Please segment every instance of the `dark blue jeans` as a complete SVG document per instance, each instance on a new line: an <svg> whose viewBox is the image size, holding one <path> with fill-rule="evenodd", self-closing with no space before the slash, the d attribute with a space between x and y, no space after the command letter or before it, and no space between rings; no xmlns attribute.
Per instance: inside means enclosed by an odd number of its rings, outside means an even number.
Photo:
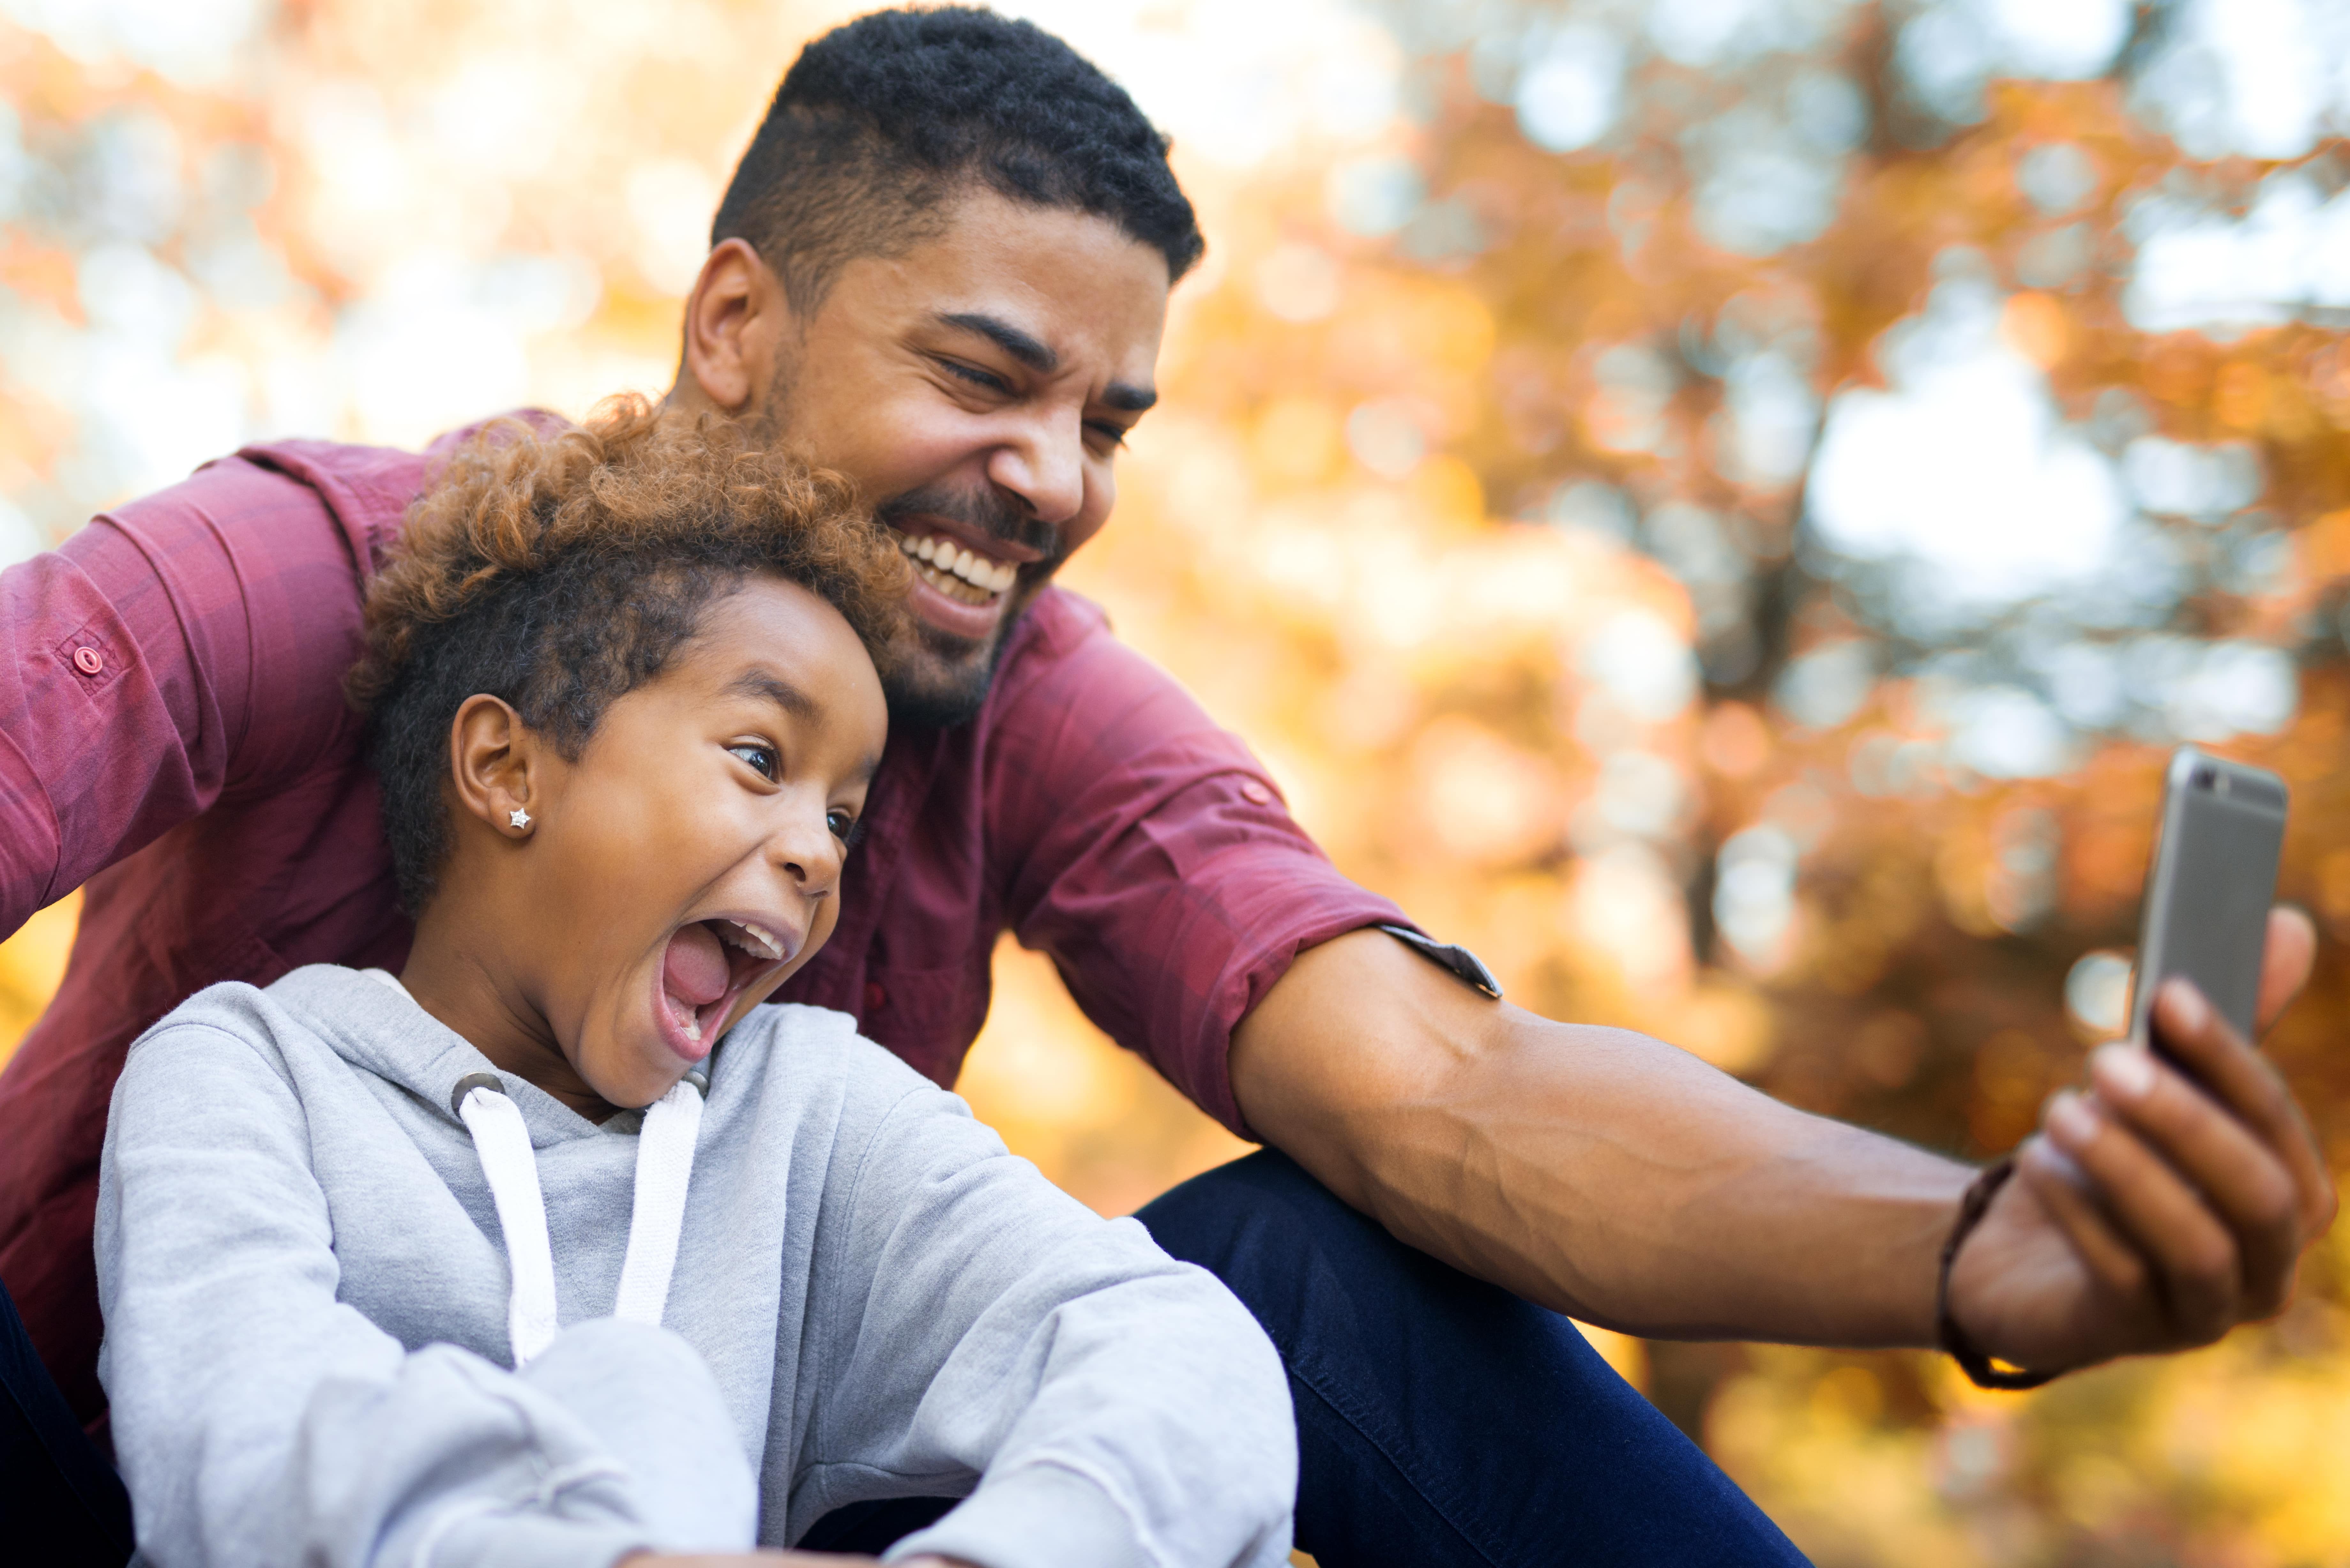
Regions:
<svg viewBox="0 0 2350 1568"><path fill-rule="evenodd" d="M1698 1449L1609 1368L1566 1321L1399 1244L1276 1151L1263 1150L1181 1185L1138 1216L1167 1251L1215 1272L1263 1322L1286 1364L1299 1425L1301 1464L1296 1543L1329 1568L1654 1564L1802 1564L1795 1548ZM0 1434L0 1543L46 1548L26 1561L120 1564L128 1552L128 1510L120 1485L79 1431L26 1344L13 1310L0 1311L0 1369L15 1399L0 1409L15 1424ZM808 1550L877 1551L952 1506L942 1500L905 1499L845 1508L819 1521L801 1545Z"/></svg>
<svg viewBox="0 0 2350 1568"><path fill-rule="evenodd" d="M1138 1214L1164 1250L1214 1272L1258 1317L1284 1357L1298 1419L1301 1462L1296 1544L1327 1568L1530 1568L1557 1564L1802 1565L1802 1554L1708 1458L1607 1366L1566 1320L1400 1244L1277 1151L1265 1149L1182 1184ZM803 1546L874 1551L944 1511L942 1501L909 1500L842 1510L820 1521Z"/></svg>
<svg viewBox="0 0 2350 1568"><path fill-rule="evenodd" d="M133 1545L129 1497L111 1467L88 1438L36 1354L11 1300L0 1287L0 1553L11 1561L70 1568L118 1568L129 1559Z"/></svg>

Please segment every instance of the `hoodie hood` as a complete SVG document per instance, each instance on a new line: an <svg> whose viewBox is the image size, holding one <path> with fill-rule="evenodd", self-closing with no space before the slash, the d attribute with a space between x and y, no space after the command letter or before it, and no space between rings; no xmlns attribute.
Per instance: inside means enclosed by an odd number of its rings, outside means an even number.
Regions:
<svg viewBox="0 0 2350 1568"><path fill-rule="evenodd" d="M513 1365L518 1371L554 1341L558 1329L556 1268L536 1153L544 1135L604 1134L604 1128L521 1079L495 1070L476 1048L427 1013L396 977L380 968L358 972L372 988L349 984L350 971L332 971L332 1007L304 1018L346 1059L441 1106L467 1131L494 1206L510 1277L507 1318ZM623 1114L637 1125L638 1147L628 1246L609 1315L654 1326L661 1324L679 1246L708 1078L697 1069L641 1113ZM303 971L281 983L297 1017L307 1011L299 994L315 971ZM417 1042L420 1024L430 1024L424 1052L387 1048L391 1041ZM594 1306L573 1303L573 1318L600 1314Z"/></svg>

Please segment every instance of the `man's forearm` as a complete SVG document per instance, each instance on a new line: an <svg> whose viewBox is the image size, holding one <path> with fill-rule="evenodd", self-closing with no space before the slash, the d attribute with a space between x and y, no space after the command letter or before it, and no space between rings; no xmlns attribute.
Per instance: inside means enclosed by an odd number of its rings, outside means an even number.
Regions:
<svg viewBox="0 0 2350 1568"><path fill-rule="evenodd" d="M1656 1337L1732 1337L1856 1345L1932 1344L1936 1259L1970 1173L1963 1165L1777 1103L1670 1045L1626 1031L1557 1023L1480 997L1382 934L1362 931L1306 952L1234 1035L1234 1090L1254 1129L1409 1243L1537 1302L1597 1324Z"/></svg>

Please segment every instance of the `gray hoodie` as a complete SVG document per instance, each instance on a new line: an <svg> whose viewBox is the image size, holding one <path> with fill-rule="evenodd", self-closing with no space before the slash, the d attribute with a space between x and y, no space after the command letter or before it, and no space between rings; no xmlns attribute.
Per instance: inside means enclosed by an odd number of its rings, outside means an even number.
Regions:
<svg viewBox="0 0 2350 1568"><path fill-rule="evenodd" d="M1211 1275L1165 1257L1133 1220L1103 1221L1058 1191L944 1094L826 1010L758 1007L706 1062L706 1093L684 1084L651 1109L594 1124L489 1062L382 976L320 965L259 990L225 983L194 997L131 1046L105 1137L96 1235L106 1340L100 1364L143 1559L157 1563L604 1567L634 1549L710 1551L786 1544L842 1503L899 1494L967 1499L889 1556L936 1552L997 1568L1276 1564L1286 1560L1296 1459L1284 1374L1263 1331Z"/></svg>

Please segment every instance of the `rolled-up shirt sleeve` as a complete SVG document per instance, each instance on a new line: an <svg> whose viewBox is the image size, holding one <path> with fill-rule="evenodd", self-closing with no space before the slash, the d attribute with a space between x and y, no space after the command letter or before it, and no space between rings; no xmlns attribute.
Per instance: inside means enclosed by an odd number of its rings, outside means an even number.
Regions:
<svg viewBox="0 0 2350 1568"><path fill-rule="evenodd" d="M335 679L358 655L361 573L358 554L344 527L312 487L240 457L211 465L180 484L95 519L60 546L0 573L0 934L236 788L262 788L317 753L355 719L341 701Z"/></svg>
<svg viewBox="0 0 2350 1568"><path fill-rule="evenodd" d="M1215 725L1170 677L1114 639L1097 621L1069 656L1037 662L1035 678L1005 695L1011 709L996 725L989 785L991 826L1021 848L1012 866L1007 906L1017 940L1051 956L1079 1007L1114 1040L1146 1055L1178 1088L1236 1134L1250 1136L1232 1091L1227 1061L1232 1030L1305 949L1366 925L1411 922L1393 903L1345 877L1289 814L1268 773L1240 740Z"/></svg>

